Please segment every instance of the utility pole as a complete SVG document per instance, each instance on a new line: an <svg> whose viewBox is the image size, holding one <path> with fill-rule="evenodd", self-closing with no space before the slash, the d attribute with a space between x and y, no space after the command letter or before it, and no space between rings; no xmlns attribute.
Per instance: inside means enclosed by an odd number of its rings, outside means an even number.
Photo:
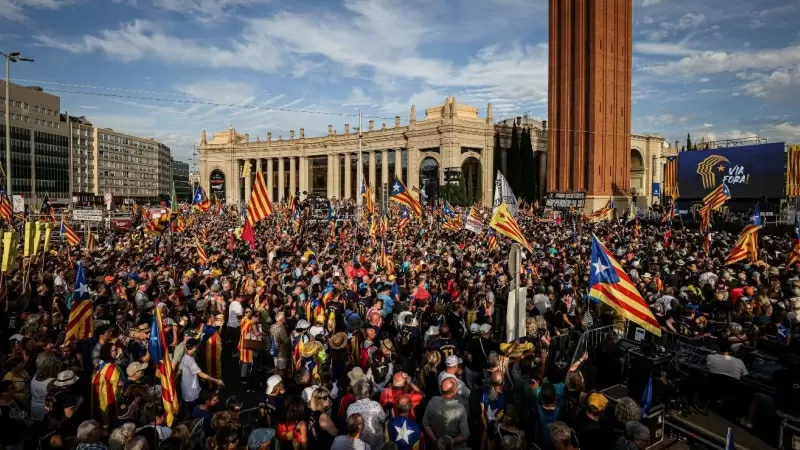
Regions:
<svg viewBox="0 0 800 450"><path fill-rule="evenodd" d="M358 141L358 148L357 171L357 183L359 182L363 183L363 173L362 150L362 139L363 135L362 130L362 112L363 111L359 110ZM357 213L360 213L361 208L363 199L361 193L361 185L358 185L356 199L357 209Z"/></svg>

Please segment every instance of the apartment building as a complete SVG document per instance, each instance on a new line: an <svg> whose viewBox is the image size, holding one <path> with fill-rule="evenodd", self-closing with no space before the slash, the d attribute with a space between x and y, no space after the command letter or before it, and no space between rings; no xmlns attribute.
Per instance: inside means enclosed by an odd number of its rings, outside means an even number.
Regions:
<svg viewBox="0 0 800 450"><path fill-rule="evenodd" d="M69 136L67 128L60 120L60 97L44 92L40 87L19 85L12 83L9 87L9 105L11 148L11 166L12 194L25 196L25 204L36 204L42 196L47 195L54 204L67 204L71 201L70 176ZM6 167L5 148L6 144L5 115L6 104L5 93L5 82L0 79L0 162L4 171Z"/></svg>
<svg viewBox="0 0 800 450"><path fill-rule="evenodd" d="M192 190L189 178L189 164L185 162L173 160L172 165L173 182L175 187L176 196L180 202L191 202L192 196Z"/></svg>

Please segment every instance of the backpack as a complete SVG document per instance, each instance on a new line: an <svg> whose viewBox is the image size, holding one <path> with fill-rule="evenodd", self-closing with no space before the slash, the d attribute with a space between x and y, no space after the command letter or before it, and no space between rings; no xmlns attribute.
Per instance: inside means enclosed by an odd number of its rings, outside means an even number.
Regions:
<svg viewBox="0 0 800 450"><path fill-rule="evenodd" d="M269 340L270 346L270 351L269 349L270 356L275 357L279 356L278 355L278 347L277 343L274 338L274 337L270 336L270 342Z"/></svg>
<svg viewBox="0 0 800 450"><path fill-rule="evenodd" d="M542 406L537 403L538 417L538 424L535 431L536 433L536 442L540 444L545 448L554 448L550 438L549 427L552 424L558 421L561 407L557 406L550 415L545 415Z"/></svg>

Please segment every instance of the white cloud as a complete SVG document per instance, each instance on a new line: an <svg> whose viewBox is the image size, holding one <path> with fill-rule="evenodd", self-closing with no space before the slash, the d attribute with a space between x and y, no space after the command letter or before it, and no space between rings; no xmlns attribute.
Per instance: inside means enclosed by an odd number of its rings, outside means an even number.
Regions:
<svg viewBox="0 0 800 450"><path fill-rule="evenodd" d="M410 106L413 105L417 108L416 113L417 120L423 120L425 117L425 108L436 106L444 103L447 96L432 89L427 89L414 94L407 98L400 99L396 98L392 99L383 99L381 110L391 114L400 115L404 122L409 117L410 111Z"/></svg>
<svg viewBox="0 0 800 450"><path fill-rule="evenodd" d="M730 53L723 51L707 51L688 56L681 59L663 64L646 66L644 70L653 73L663 75L673 75L677 74L688 75L708 74L743 71L752 69L763 70L768 70L800 65L800 45L793 45L779 49L767 49L749 50Z"/></svg>
<svg viewBox="0 0 800 450"><path fill-rule="evenodd" d="M744 93L748 95L778 102L783 101L793 101L800 92L800 64L792 68L789 68L776 70L770 73L760 73L742 74L743 79L749 80L749 82L742 86Z"/></svg>
<svg viewBox="0 0 800 450"><path fill-rule="evenodd" d="M706 21L706 16L701 13L687 13L680 18L676 23L668 22L663 22L659 25L663 28L673 30L683 30L692 29L697 27Z"/></svg>
<svg viewBox="0 0 800 450"><path fill-rule="evenodd" d="M771 130L778 134L776 137L787 141L796 141L800 140L800 124L795 124L788 122L783 122L771 126Z"/></svg>
<svg viewBox="0 0 800 450"><path fill-rule="evenodd" d="M27 19L24 10L28 8L35 9L43 9L56 10L69 4L74 0L0 0L0 20L4 19L21 22Z"/></svg>
<svg viewBox="0 0 800 450"><path fill-rule="evenodd" d="M255 97L256 87L247 83L223 81L222 82L210 81L205 81L189 84L176 86L175 89L180 92L200 100L208 102L239 105L240 104L247 104L253 101Z"/></svg>
<svg viewBox="0 0 800 450"><path fill-rule="evenodd" d="M661 0L642 0L642 7L647 7L655 5L659 3L660 3Z"/></svg>
<svg viewBox="0 0 800 450"><path fill-rule="evenodd" d="M99 36L86 35L76 42L68 42L64 39L51 37L44 35L35 36L35 40L42 45L74 53L84 53L101 52L112 58L127 62L136 61L144 58L161 60L165 62L193 64L201 66L247 68L260 71L272 71L278 69L284 62L282 52L272 42L251 40L246 31L244 40L235 43L228 49L205 45L195 41L167 35L161 28L152 22L144 20L136 20L123 26L118 30L103 30Z"/></svg>
<svg viewBox="0 0 800 450"><path fill-rule="evenodd" d="M753 19L749 22L748 27L751 29L757 29L766 26L766 23L762 21L759 19Z"/></svg>
<svg viewBox="0 0 800 450"><path fill-rule="evenodd" d="M201 21L211 21L227 15L237 7L267 3L271 0L153 0L154 5L157 7L186 15Z"/></svg>
<svg viewBox="0 0 800 450"><path fill-rule="evenodd" d="M645 16L642 21L641 23L644 25L649 25L654 23L654 19L650 16Z"/></svg>
<svg viewBox="0 0 800 450"><path fill-rule="evenodd" d="M713 126L713 124L708 123L704 123L702 126L702 128L706 129L714 127Z"/></svg>
<svg viewBox="0 0 800 450"><path fill-rule="evenodd" d="M358 87L354 87L351 92L349 98L344 101L343 106L359 106L366 105L370 104L370 98L364 93L362 89Z"/></svg>
<svg viewBox="0 0 800 450"><path fill-rule="evenodd" d="M690 117L688 116L678 116L671 114L664 114L656 116L647 116L643 118L651 125L669 125L686 123Z"/></svg>
<svg viewBox="0 0 800 450"><path fill-rule="evenodd" d="M689 48L683 43L637 42L634 45L634 52L642 54L668 56L684 56L698 53L698 51Z"/></svg>

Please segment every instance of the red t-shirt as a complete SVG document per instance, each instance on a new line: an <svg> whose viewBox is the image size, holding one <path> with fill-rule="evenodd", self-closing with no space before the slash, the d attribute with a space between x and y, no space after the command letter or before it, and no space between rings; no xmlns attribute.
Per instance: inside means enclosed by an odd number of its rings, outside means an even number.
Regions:
<svg viewBox="0 0 800 450"><path fill-rule="evenodd" d="M384 407L391 403L393 404L393 410L394 408L394 402L402 396L407 396L410 400L412 404L412 408L409 417L413 420L415 420L415 409L421 404L423 397L421 394L415 393L407 393L402 391L389 388L384 390L381 394L378 402Z"/></svg>

